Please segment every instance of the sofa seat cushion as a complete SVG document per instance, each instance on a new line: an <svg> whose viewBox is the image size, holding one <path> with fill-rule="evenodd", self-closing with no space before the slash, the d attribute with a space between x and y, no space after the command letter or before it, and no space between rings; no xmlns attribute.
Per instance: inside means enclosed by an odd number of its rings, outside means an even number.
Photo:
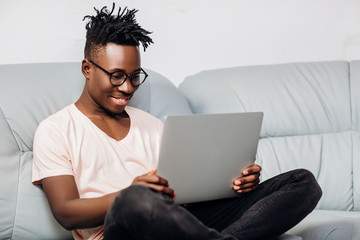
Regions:
<svg viewBox="0 0 360 240"><path fill-rule="evenodd" d="M294 234L300 236L304 239L311 240L320 240L318 239L327 240L352 239L360 239L360 212L333 211L331 210L316 210L311 213L301 222L293 228L286 233L290 234Z"/></svg>

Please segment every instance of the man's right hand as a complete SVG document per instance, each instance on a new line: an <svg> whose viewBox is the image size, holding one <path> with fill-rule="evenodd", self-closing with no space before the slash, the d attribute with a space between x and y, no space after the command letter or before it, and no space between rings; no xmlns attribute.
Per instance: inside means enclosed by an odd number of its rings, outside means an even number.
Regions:
<svg viewBox="0 0 360 240"><path fill-rule="evenodd" d="M169 187L169 182L165 179L157 175L156 174L157 169L153 169L153 170L146 174L137 177L133 180L132 185L137 184L142 184L147 186L153 189L163 193L171 199L174 200L176 195L175 191Z"/></svg>

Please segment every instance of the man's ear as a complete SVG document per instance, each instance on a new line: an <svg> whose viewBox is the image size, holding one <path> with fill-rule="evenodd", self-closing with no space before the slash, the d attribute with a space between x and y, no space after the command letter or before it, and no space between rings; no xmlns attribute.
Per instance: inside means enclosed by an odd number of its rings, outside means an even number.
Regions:
<svg viewBox="0 0 360 240"><path fill-rule="evenodd" d="M89 64L88 60L84 59L82 62L81 70L83 74L86 79L89 79L90 69L90 62Z"/></svg>

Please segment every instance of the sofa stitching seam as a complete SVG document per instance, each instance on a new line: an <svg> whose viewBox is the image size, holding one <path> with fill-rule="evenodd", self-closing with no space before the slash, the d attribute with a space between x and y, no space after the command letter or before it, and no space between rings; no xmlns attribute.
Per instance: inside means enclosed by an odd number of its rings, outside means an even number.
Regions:
<svg viewBox="0 0 360 240"><path fill-rule="evenodd" d="M354 129L353 121L353 117L352 94L352 86L351 88L352 83L351 64L350 62L347 63L348 69L348 77L349 85L348 83L349 89L349 99L350 121L351 129ZM351 150L352 170L351 175L352 173L352 209L350 210L354 211L355 207L355 191L354 180L355 182L354 175L354 153L353 134L353 130L351 133L351 140L350 138L351 144Z"/></svg>

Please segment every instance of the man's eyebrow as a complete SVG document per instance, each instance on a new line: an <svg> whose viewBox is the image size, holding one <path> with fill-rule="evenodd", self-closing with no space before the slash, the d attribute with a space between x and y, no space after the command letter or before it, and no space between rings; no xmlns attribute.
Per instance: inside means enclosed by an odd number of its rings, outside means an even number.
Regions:
<svg viewBox="0 0 360 240"><path fill-rule="evenodd" d="M110 74L111 73L120 72L125 72L125 70L124 69L116 68L113 68L109 69Z"/></svg>
<svg viewBox="0 0 360 240"><path fill-rule="evenodd" d="M131 73L133 73L140 72L141 70L141 68L139 68L135 70Z"/></svg>

